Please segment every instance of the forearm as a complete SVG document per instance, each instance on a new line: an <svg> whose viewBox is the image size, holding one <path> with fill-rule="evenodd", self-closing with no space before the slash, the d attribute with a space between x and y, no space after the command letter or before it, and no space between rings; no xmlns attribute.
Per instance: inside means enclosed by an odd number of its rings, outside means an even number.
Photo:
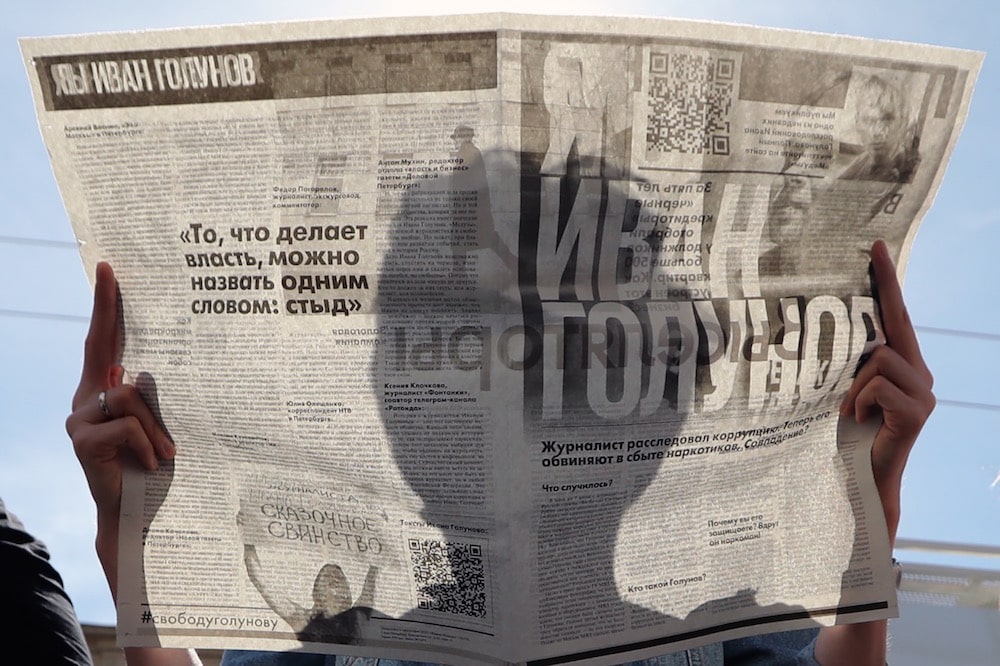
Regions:
<svg viewBox="0 0 1000 666"><path fill-rule="evenodd" d="M355 606L368 607L374 607L374 602L376 582L378 572L378 568L374 566L370 566L363 586L362 592L354 604Z"/></svg>
<svg viewBox="0 0 1000 666"><path fill-rule="evenodd" d="M818 663L822 666L882 666L886 665L887 639L887 621L874 621L869 622L823 627L817 639L815 652Z"/></svg>
<svg viewBox="0 0 1000 666"><path fill-rule="evenodd" d="M117 577L118 559L117 555L118 537L117 519L113 520L103 519L99 512L97 523L97 534L95 542L95 546L98 558L104 571L113 600L117 603Z"/></svg>

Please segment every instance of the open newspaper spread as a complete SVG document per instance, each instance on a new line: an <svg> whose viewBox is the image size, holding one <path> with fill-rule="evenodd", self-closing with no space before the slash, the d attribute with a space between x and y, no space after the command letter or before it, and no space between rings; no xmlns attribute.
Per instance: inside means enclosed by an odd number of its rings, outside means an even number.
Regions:
<svg viewBox="0 0 1000 666"><path fill-rule="evenodd" d="M22 40L40 125L89 275L99 259L111 262L120 280L125 326L124 365L178 446L176 463L125 479L117 617L122 644L267 649L400 657L447 663L614 663L749 634L896 615L887 533L868 461L874 429L840 421L837 409L860 361L882 338L868 271L870 243L883 237L902 270L964 120L982 55L949 49L737 26L664 20L484 16L276 24Z"/></svg>

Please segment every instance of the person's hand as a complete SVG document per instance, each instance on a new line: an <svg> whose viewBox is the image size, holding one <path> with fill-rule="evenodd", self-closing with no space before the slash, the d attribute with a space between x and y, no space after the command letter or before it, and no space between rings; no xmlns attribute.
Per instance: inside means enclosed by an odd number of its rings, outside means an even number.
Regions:
<svg viewBox="0 0 1000 666"><path fill-rule="evenodd" d="M121 351L121 328L117 283L110 265L101 262L97 267L93 311L85 345L82 375L72 401L72 412L66 420L66 429L85 475L97 509L96 550L105 572L113 598L117 599L117 547L122 488L122 472L125 465L136 464L147 470L157 470L159 460L173 459L174 446L135 387L123 381L124 371L119 362ZM202 666L195 650L155 648L125 648L126 661L131 666Z"/></svg>
<svg viewBox="0 0 1000 666"><path fill-rule="evenodd" d="M885 243L879 240L872 246L872 264L886 343L877 347L862 366L848 391L841 408L843 416L852 416L860 423L880 413L883 421L874 440L871 457L873 472L885 512L890 539L894 540L900 512L900 491L903 473L908 457L919 433L934 408L936 400L932 391L933 377L922 357L916 335L905 306L896 273Z"/></svg>
<svg viewBox="0 0 1000 666"><path fill-rule="evenodd" d="M878 241L872 246L871 261L886 343L877 347L858 372L841 406L843 417L853 417L860 423L880 414L883 419L872 446L871 461L875 480L882 503L891 545L894 541L900 513L900 489L905 465L918 435L937 402L932 392L933 378L922 356L914 329L907 312L891 258L884 242ZM816 659L823 666L884 666L887 647L887 623L883 620L822 627L815 648Z"/></svg>
<svg viewBox="0 0 1000 666"><path fill-rule="evenodd" d="M860 423L879 415L883 418L872 446L872 468L889 532L890 545L894 542L899 521L899 493L907 460L919 433L934 407L933 378L925 363L911 322L888 250L882 241L876 241L872 248L872 267L886 340L885 344L876 347L855 378L839 410L844 417L852 417ZM816 642L816 660L824 666L881 666L885 664L887 629L885 620L823 627Z"/></svg>
<svg viewBox="0 0 1000 666"><path fill-rule="evenodd" d="M84 472L97 509L98 525L98 549L110 580L114 583L113 566L113 550L117 537L123 465L136 463L146 470L156 470L159 460L171 459L174 454L174 446L135 387L123 381L124 370L119 364L121 349L118 288L112 269L107 263L97 265L93 312L85 344L82 374L72 402L72 412L66 420L66 428Z"/></svg>

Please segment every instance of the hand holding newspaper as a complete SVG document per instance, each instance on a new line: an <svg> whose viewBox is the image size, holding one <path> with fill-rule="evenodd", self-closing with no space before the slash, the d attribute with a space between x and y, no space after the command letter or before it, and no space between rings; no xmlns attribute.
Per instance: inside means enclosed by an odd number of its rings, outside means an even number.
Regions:
<svg viewBox="0 0 1000 666"><path fill-rule="evenodd" d="M871 457L878 424L840 416L844 396L871 412L871 397L848 393L864 357L888 350L868 271L873 240L887 240L876 266L904 265L919 223L933 199L967 110L981 55L940 48L722 25L646 19L484 16L248 26L23 40L43 134L89 274L100 259L114 265L121 291L122 363L179 453L174 462L124 477L118 574L119 637L124 645L245 648L402 657L448 663L613 663L778 629L879 620L896 615L889 537L875 476L903 470L897 455ZM892 351L920 370L917 343L886 320ZM897 292L885 314L906 321ZM886 371L869 363L864 379Z"/></svg>

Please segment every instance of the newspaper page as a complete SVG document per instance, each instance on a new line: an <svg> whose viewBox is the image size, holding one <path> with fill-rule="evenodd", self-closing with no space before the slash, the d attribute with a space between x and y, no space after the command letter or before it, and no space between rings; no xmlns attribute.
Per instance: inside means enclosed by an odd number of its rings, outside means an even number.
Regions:
<svg viewBox="0 0 1000 666"><path fill-rule="evenodd" d="M613 664L755 633L892 617L897 610L886 530L868 460L875 428L840 421L837 408L866 352L883 340L868 271L870 243L885 238L902 272L919 223L931 203L966 114L982 55L949 49L742 26L658 20L498 15L255 25L22 40L43 136L89 275L99 259L112 263L121 285L125 343L123 365L178 446L176 462L124 480L117 627L121 644L265 649L392 657L453 664Z"/></svg>

